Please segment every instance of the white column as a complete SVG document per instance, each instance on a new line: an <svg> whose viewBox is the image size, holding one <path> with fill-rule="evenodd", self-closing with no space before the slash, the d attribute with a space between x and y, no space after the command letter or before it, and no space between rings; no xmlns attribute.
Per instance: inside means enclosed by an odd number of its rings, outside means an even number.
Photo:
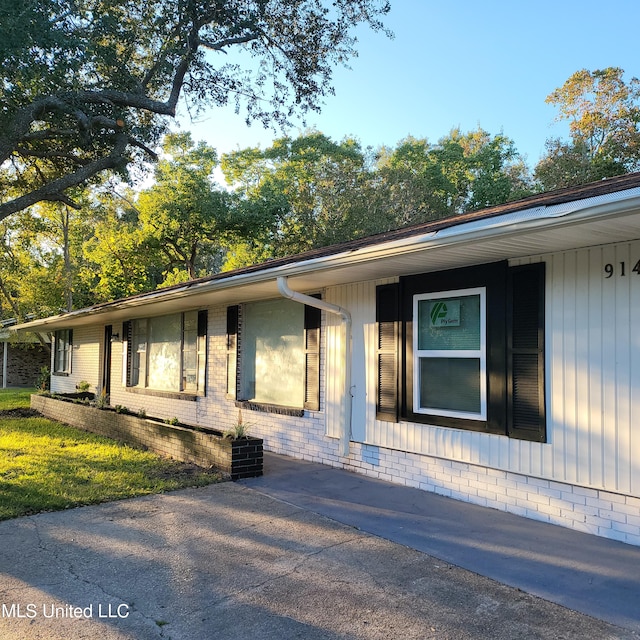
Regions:
<svg viewBox="0 0 640 640"><path fill-rule="evenodd" d="M4 344L3 359L3 370L2 368L3 373L2 380L2 388L7 388L7 377L8 355L8 341L6 341L2 344Z"/></svg>

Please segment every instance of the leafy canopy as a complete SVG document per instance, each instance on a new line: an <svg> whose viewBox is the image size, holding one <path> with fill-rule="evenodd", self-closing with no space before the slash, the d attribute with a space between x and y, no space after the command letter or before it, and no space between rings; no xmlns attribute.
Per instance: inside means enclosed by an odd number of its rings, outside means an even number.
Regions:
<svg viewBox="0 0 640 640"><path fill-rule="evenodd" d="M544 190L580 184L622 174L640 169L640 80L634 77L625 83L623 70L617 67L609 67L602 70L589 71L584 69L573 73L563 85L549 95L546 101L559 109L558 119L569 121L570 141L551 139L546 142L546 152L536 168L535 175Z"/></svg>
<svg viewBox="0 0 640 640"><path fill-rule="evenodd" d="M247 120L284 125L295 115L318 109L324 96L331 93L332 69L356 54L353 28L362 22L377 31L383 28L379 18L389 12L388 0L117 0L0 0L0 64L4 72L0 89L0 219L44 200L56 200L74 206L67 189L86 183L105 170L124 172L129 162L152 156L182 97L194 109L235 103L236 109L246 108ZM237 48L242 55L226 55Z"/></svg>

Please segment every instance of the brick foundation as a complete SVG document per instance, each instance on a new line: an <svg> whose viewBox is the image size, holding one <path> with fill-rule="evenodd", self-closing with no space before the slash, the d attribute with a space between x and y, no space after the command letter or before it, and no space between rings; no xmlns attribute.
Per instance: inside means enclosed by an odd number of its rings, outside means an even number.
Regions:
<svg viewBox="0 0 640 640"><path fill-rule="evenodd" d="M153 451L158 454L205 467L212 466L227 474L234 480L263 475L263 443L262 439L252 437L234 440L212 433L203 432L180 425L171 425L149 419L83 405L39 395L31 395L31 407L47 417L75 427Z"/></svg>

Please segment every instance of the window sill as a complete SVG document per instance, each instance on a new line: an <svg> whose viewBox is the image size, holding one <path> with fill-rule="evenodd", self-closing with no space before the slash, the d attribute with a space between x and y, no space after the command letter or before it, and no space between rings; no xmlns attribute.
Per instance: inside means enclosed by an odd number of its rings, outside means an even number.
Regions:
<svg viewBox="0 0 640 640"><path fill-rule="evenodd" d="M190 393L182 392L162 391L143 388L127 387L125 392L140 395L150 396L166 398L178 400L195 401L200 397L204 397L204 394Z"/></svg>
<svg viewBox="0 0 640 640"><path fill-rule="evenodd" d="M305 413L304 409L295 408L249 401L243 401L235 400L235 406L241 409L251 410L260 412L297 417L303 417Z"/></svg>
<svg viewBox="0 0 640 640"><path fill-rule="evenodd" d="M69 372L57 371L53 371L51 375L56 376L67 377L71 376Z"/></svg>

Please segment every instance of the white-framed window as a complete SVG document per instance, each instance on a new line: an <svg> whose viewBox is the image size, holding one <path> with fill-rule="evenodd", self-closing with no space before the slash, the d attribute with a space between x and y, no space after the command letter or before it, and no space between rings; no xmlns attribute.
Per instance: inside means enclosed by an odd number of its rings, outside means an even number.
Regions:
<svg viewBox="0 0 640 640"><path fill-rule="evenodd" d="M206 311L189 311L187 312L157 317L136 319L128 322L128 373L127 386L159 391L203 394L205 389L206 355L206 333L207 315Z"/></svg>
<svg viewBox="0 0 640 640"><path fill-rule="evenodd" d="M487 372L486 287L473 288L418 294L413 297L414 332L413 337L413 409L414 413L483 421L487 419Z"/></svg>
<svg viewBox="0 0 640 640"><path fill-rule="evenodd" d="M72 355L72 329L66 329L64 330L59 330L55 332L55 339L54 343L55 347L53 372L60 374L67 374L71 373Z"/></svg>

